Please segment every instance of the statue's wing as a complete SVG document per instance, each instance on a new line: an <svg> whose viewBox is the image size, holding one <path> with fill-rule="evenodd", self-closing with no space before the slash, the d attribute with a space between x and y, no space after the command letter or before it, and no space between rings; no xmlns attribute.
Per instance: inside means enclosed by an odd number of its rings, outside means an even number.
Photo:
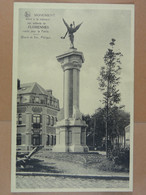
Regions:
<svg viewBox="0 0 146 195"><path fill-rule="evenodd" d="M81 23L74 28L74 32L76 32L80 27L82 23Z"/></svg>
<svg viewBox="0 0 146 195"><path fill-rule="evenodd" d="M67 28L67 29L71 28L69 26L63 18L63 21L65 25Z"/></svg>

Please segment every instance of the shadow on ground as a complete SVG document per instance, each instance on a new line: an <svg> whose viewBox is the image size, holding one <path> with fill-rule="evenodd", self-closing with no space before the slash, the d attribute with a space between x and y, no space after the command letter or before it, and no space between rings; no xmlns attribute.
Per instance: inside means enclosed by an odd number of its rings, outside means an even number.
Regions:
<svg viewBox="0 0 146 195"><path fill-rule="evenodd" d="M55 173L62 173L62 171L60 171L56 168L55 163L45 163L44 160L37 159L35 158L31 158L33 159L28 159L23 166L21 165L17 165L16 171L19 172L40 172Z"/></svg>

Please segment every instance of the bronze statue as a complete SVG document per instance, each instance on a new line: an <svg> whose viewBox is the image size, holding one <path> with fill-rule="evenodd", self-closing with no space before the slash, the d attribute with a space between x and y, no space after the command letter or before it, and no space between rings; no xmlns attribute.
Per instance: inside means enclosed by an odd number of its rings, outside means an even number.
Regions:
<svg viewBox="0 0 146 195"><path fill-rule="evenodd" d="M71 47L69 48L74 48L74 35L73 34L78 30L82 23L78 24L80 25L75 26L75 22L73 20L73 24L69 24L71 25L69 26L64 19L63 20L63 21L66 27L67 27L67 31L65 35L63 35L65 36L60 38L65 39L66 35L69 34L69 38L71 43Z"/></svg>

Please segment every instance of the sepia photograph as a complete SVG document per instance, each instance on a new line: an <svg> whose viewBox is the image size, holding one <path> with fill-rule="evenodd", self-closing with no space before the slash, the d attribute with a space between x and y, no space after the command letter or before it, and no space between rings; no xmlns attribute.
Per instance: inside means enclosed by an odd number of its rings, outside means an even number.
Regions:
<svg viewBox="0 0 146 195"><path fill-rule="evenodd" d="M126 4L82 4L60 3L14 3L13 32L13 87L12 106L12 139L11 162L11 192L82 192L117 191L124 192L133 190L133 163L134 101L134 5Z"/></svg>

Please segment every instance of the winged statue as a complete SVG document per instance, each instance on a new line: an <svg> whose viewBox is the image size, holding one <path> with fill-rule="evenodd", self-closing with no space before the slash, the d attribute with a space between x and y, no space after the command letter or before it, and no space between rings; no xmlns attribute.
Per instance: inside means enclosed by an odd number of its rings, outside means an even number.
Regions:
<svg viewBox="0 0 146 195"><path fill-rule="evenodd" d="M80 27L82 23L78 24L80 25L75 26L75 22L73 20L73 24L70 24L70 27L64 19L63 20L63 21L67 29L67 30L66 34L62 37L61 38L61 39L65 39L65 38L68 33L71 44L70 48L74 48L74 34Z"/></svg>

